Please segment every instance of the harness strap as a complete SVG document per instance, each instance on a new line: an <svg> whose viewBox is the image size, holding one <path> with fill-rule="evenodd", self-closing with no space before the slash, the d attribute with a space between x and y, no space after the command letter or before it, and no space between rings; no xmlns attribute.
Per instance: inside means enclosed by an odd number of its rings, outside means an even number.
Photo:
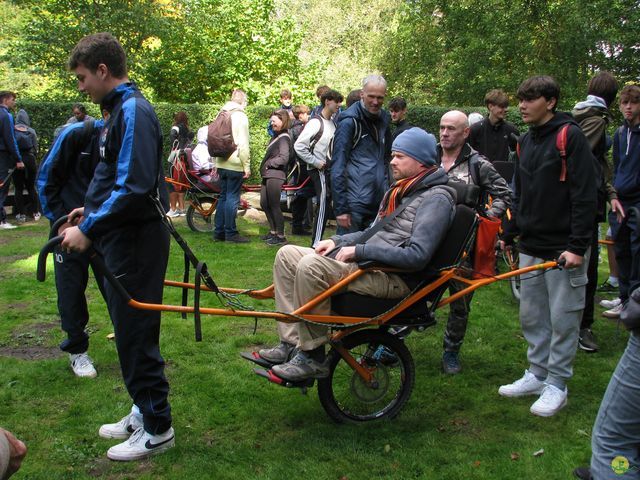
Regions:
<svg viewBox="0 0 640 480"><path fill-rule="evenodd" d="M565 124L558 133L556 137L556 148L558 149L561 159L561 171L559 179L560 182L565 182L567 174L567 153L566 149L567 145L567 132L570 124Z"/></svg>

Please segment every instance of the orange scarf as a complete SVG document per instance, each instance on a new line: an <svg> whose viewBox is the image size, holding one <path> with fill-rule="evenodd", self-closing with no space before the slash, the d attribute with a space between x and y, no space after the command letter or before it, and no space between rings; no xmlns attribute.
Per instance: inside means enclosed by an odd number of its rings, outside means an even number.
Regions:
<svg viewBox="0 0 640 480"><path fill-rule="evenodd" d="M379 218L383 218L393 212L401 202L404 197L413 193L426 177L437 170L438 166L431 166L414 176L406 178L396 181L386 193L380 205L380 208L378 214Z"/></svg>

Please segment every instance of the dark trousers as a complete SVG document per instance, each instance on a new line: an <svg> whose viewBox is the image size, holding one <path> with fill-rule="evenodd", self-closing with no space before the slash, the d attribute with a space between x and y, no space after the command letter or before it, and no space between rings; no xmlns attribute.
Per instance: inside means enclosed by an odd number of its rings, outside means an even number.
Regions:
<svg viewBox="0 0 640 480"><path fill-rule="evenodd" d="M15 205L14 214L27 214L24 201L23 190L27 189L27 198L30 216L39 211L38 197L35 188L35 180L37 167L34 155L30 154L23 154L22 158L25 168L15 171L13 175L15 190Z"/></svg>
<svg viewBox="0 0 640 480"><path fill-rule="evenodd" d="M12 166L12 162L10 156L7 152L0 151L0 182L5 182L0 188L0 222L4 222L7 218L4 206L5 201L8 194L10 185L9 170Z"/></svg>
<svg viewBox="0 0 640 480"><path fill-rule="evenodd" d="M138 406L143 416L144 428L149 434L161 434L171 427L171 411L168 399L169 385L164 374L164 361L160 353L159 343L161 316L159 311L138 310L130 307L111 285L105 281L108 308L114 328L118 354L124 382L134 404ZM132 298L138 301L158 304L162 303L163 285L169 253L169 233L161 221L157 220L139 225L129 225L118 228L104 235L98 245L108 269L116 276Z"/></svg>
<svg viewBox="0 0 640 480"><path fill-rule="evenodd" d="M281 190L285 180L274 178L267 178L262 180L260 196L260 205L266 216L270 226L270 230L282 236L284 235L284 217L280 206Z"/></svg>
<svg viewBox="0 0 640 480"><path fill-rule="evenodd" d="M640 203L636 203L625 201L619 198L627 215L627 221L622 224L618 223L617 218L614 212L609 212L609 221L612 231L612 236L614 243L614 249L619 271L619 283L620 297L623 302L627 301L631 292L640 285L640 233L637 228L639 219L634 216L629 218L629 209L632 207L640 208Z"/></svg>
<svg viewBox="0 0 640 480"><path fill-rule="evenodd" d="M60 345L61 350L73 354L87 352L89 344L89 337L85 330L89 317L85 292L88 281L88 271L90 264L97 283L104 298L106 299L103 283L103 278L100 272L96 270L90 257L87 253L68 253L57 247L54 251L54 265L58 310L60 315L62 328L68 337Z"/></svg>
<svg viewBox="0 0 640 480"><path fill-rule="evenodd" d="M240 192L243 180L243 173L235 171L219 168L217 171L219 175L219 179L221 190L216 207L215 217L214 221L215 225L214 236L220 238L224 237L229 238L239 234L236 225L236 218L238 206L240 203Z"/></svg>
<svg viewBox="0 0 640 480"><path fill-rule="evenodd" d="M450 304L450 310L444 334L443 345L444 350L450 352L459 352L465 336L467 328L471 302L473 297L473 292L472 292L456 300ZM469 285L454 280L449 283L449 294L452 295L464 289ZM472 264L468 260L464 265L470 269Z"/></svg>
<svg viewBox="0 0 640 480"><path fill-rule="evenodd" d="M587 269L587 274L588 282L586 286L585 300L585 304L580 329L590 329L594 321L594 311L595 295L598 283L598 277L599 245L598 243L599 231L597 222L594 226L591 242L591 251L592 253L589 258L589 263Z"/></svg>

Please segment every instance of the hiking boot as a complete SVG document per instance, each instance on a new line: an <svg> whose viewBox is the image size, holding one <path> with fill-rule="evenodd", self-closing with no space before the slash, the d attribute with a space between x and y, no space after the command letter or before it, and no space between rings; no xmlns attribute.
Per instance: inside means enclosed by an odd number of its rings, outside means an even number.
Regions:
<svg viewBox="0 0 640 480"><path fill-rule="evenodd" d="M578 347L582 350L586 352L593 353L598 351L598 346L595 340L595 338L591 329L581 329L579 334L579 338Z"/></svg>
<svg viewBox="0 0 640 480"><path fill-rule="evenodd" d="M523 377L522 377L511 384L501 386L498 391L501 396L510 397L517 397L529 395L540 395L545 387L545 383L537 379L536 376L527 370L526 369Z"/></svg>
<svg viewBox="0 0 640 480"><path fill-rule="evenodd" d="M250 239L246 237L244 237L238 234L235 235L230 237L225 238L225 241L233 243L249 243Z"/></svg>
<svg viewBox="0 0 640 480"><path fill-rule="evenodd" d="M131 413L122 418L119 422L111 424L105 424L100 427L99 432L99 437L110 439L126 439L136 431L143 426L143 420L141 414L135 405L133 405Z"/></svg>
<svg viewBox="0 0 640 480"><path fill-rule="evenodd" d="M623 306L622 302L616 306L610 309L603 312L602 315L603 317L616 320L620 318L620 314L622 310Z"/></svg>
<svg viewBox="0 0 640 480"><path fill-rule="evenodd" d="M282 379L294 382L298 382L312 378L325 378L329 376L329 368L326 360L322 362L313 359L304 352L300 350L289 362L273 366L271 370L275 374Z"/></svg>
<svg viewBox="0 0 640 480"><path fill-rule="evenodd" d="M280 344L275 347L267 349L260 349L258 352L261 358L273 364L281 364L287 361L291 353L295 346L286 342L280 342Z"/></svg>
<svg viewBox="0 0 640 480"><path fill-rule="evenodd" d="M592 480L591 472L589 467L579 467L575 469L574 468L573 474L575 477L581 480Z"/></svg>
<svg viewBox="0 0 640 480"><path fill-rule="evenodd" d="M454 375L460 373L461 369L461 365L459 361L459 353L457 352L445 351L442 358L442 369L444 373L450 375Z"/></svg>
<svg viewBox="0 0 640 480"><path fill-rule="evenodd" d="M567 403L568 390L566 387L562 390L555 386L547 384L544 389L538 400L531 405L530 412L535 415L544 417L548 417L552 416L565 406Z"/></svg>
<svg viewBox="0 0 640 480"><path fill-rule="evenodd" d="M123 461L129 461L142 459L155 454L161 453L175 446L175 437L174 430L171 426L164 434L152 435L145 431L143 427L140 427L124 442L110 448L107 452L107 457L112 460Z"/></svg>
<svg viewBox="0 0 640 480"><path fill-rule="evenodd" d="M6 230L18 228L14 225L13 225L6 221L2 222L0 222L0 229L6 229Z"/></svg>
<svg viewBox="0 0 640 480"><path fill-rule="evenodd" d="M283 245L287 244L287 240L286 237L276 235L266 241L266 244L272 246L276 246Z"/></svg>
<svg viewBox="0 0 640 480"><path fill-rule="evenodd" d="M599 303L600 306L606 309L612 309L616 307L622 303L621 299L619 297L611 300L601 300Z"/></svg>
<svg viewBox="0 0 640 480"><path fill-rule="evenodd" d="M69 354L69 358L71 367L75 375L79 377L86 378L94 378L97 376L97 372L95 368L91 359L86 352L78 354Z"/></svg>
<svg viewBox="0 0 640 480"><path fill-rule="evenodd" d="M226 239L225 235L223 233L222 235L214 234L213 236L213 240L217 242L217 241L224 242Z"/></svg>
<svg viewBox="0 0 640 480"><path fill-rule="evenodd" d="M611 293L618 292L618 285L616 285L612 284L607 278L607 280L597 287L597 291L606 293L607 292Z"/></svg>

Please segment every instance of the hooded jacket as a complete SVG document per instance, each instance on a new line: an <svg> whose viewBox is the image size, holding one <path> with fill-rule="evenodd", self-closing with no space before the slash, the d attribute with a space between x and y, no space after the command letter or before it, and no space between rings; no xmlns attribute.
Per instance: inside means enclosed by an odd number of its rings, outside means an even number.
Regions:
<svg viewBox="0 0 640 480"><path fill-rule="evenodd" d="M604 100L599 97L593 95L589 95L585 101L577 103L572 111L572 115L582 130L598 163L596 183L598 183L598 221L604 221L606 202L617 198L617 194L611 183L611 169L607 157L607 153L608 149L606 131L609 124L612 118Z"/></svg>
<svg viewBox="0 0 640 480"><path fill-rule="evenodd" d="M101 108L110 112L109 118L102 129L99 139L100 160L88 189L85 201L85 219L78 227L88 237L93 240L121 226L138 225L161 218L151 197L159 196L165 205L167 198L163 170L162 133L158 119L153 108L133 83L123 83L111 91L102 101Z"/></svg>
<svg viewBox="0 0 640 480"><path fill-rule="evenodd" d="M28 113L24 109L20 109L16 116L15 126L15 130L21 132L22 135L26 135L30 138L29 142L32 147L26 152L21 151L21 154L26 153L36 155L38 151L38 138L36 132L30 125L30 119Z"/></svg>
<svg viewBox="0 0 640 480"><path fill-rule="evenodd" d="M374 214L389 184L387 162L391 149L390 114L382 109L378 116L374 116L365 109L362 101L359 101L340 114L334 137L334 143L330 168L333 209L336 215L348 214L354 212L365 214ZM361 134L355 147L353 146L354 132L358 124L361 128Z"/></svg>
<svg viewBox="0 0 640 480"><path fill-rule="evenodd" d="M368 230L331 237L337 247L355 245L356 262L372 260L409 271L420 271L426 267L451 226L455 214L456 192L450 187L446 186L449 178L441 167L424 179L420 188L410 196L402 199L402 203L411 202L400 214L364 243L359 243L359 239L363 237ZM379 216L369 228L373 228L380 219Z"/></svg>
<svg viewBox="0 0 640 480"><path fill-rule="evenodd" d="M640 124L632 127L625 121L623 125L615 132L613 144L614 176L614 180L613 185L621 201L628 203L635 203L640 202Z"/></svg>
<svg viewBox="0 0 640 480"><path fill-rule="evenodd" d="M516 141L512 135L519 136L519 131L511 122L499 121L493 126L490 121L488 116L471 126L468 142L474 149L486 157L492 163L496 161L508 161L509 157L510 151L515 151Z"/></svg>
<svg viewBox="0 0 640 480"><path fill-rule="evenodd" d="M510 227L503 238L508 245L519 232L520 237L519 248L526 254L545 259L554 259L565 250L580 256L584 255L591 242L592 229L595 223L596 191L595 160L585 136L574 120L567 113L556 113L549 121L540 126L534 126L520 138L520 156L516 163L514 178L514 199L517 228ZM567 134L567 172L566 181L560 182L562 163L556 144L557 132L566 123L570 124Z"/></svg>

